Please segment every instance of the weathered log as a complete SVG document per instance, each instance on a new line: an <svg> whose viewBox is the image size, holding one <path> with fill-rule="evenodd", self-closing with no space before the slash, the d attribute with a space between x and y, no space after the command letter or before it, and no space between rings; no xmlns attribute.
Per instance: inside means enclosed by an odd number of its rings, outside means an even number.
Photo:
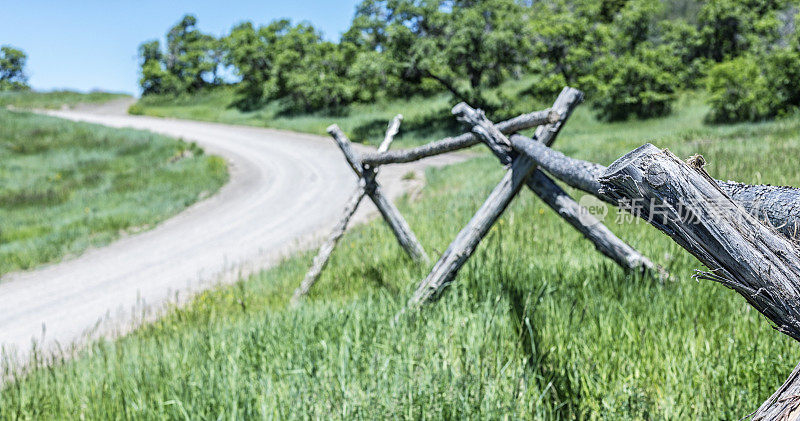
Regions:
<svg viewBox="0 0 800 421"><path fill-rule="evenodd" d="M597 250L614 261L624 269L637 271L654 270L661 272L650 260L620 239L565 192L550 178L537 169L526 181L527 186L550 207L589 240L593 243ZM488 120L483 112L472 108L465 103L461 103L454 108L454 113L462 120L473 126L473 131L481 136L503 162L511 158L513 150L510 141Z"/></svg>
<svg viewBox="0 0 800 421"><path fill-rule="evenodd" d="M709 268L711 272L699 272L695 277L719 282L739 293L755 308L774 323L776 329L800 342L800 248L794 243L759 221L736 202L701 168L705 161L696 157L685 164L667 150L662 151L650 144L646 144L614 162L599 180L604 193L620 201L631 203L641 202L639 206L630 206L634 213L665 233ZM756 413L756 419L796 419L800 409L798 373L796 368L789 379Z"/></svg>
<svg viewBox="0 0 800 421"><path fill-rule="evenodd" d="M599 195L600 185L598 178L605 172L606 167L602 165L569 157L558 151L554 150L543 144L525 136L516 134L509 137L512 148L519 153L527 155L536 161L540 168L569 185L611 203L612 199Z"/></svg>
<svg viewBox="0 0 800 421"><path fill-rule="evenodd" d="M776 390L761 406L752 416L752 420L757 421L770 421L774 420L789 421L795 421L800 419L800 363L793 370L788 378L781 387Z"/></svg>
<svg viewBox="0 0 800 421"><path fill-rule="evenodd" d="M517 156L502 179L468 223L458 234L434 266L430 273L419 285L408 302L407 308L415 308L439 295L452 281L465 262L472 254L479 243L519 191L529 176L535 169L535 165L531 159L525 156ZM535 134L536 138L548 145L552 143L572 111L583 99L583 93L567 86L556 99L553 108L559 115L559 121L538 128Z"/></svg>
<svg viewBox="0 0 800 421"><path fill-rule="evenodd" d="M290 302L292 306L297 305L302 297L308 294L309 290L316 282L327 263L336 245L346 230L350 220L366 193L366 182L362 179L354 192L346 203L342 216L325 242L323 243L313 261L312 265L298 288L295 290ZM402 115L398 114L389 124L384 139L378 148L379 153L387 150L397 134L402 120Z"/></svg>
<svg viewBox="0 0 800 421"><path fill-rule="evenodd" d="M528 178L526 185L552 209L563 218L593 244L598 251L615 262L624 269L633 271L652 270L658 272L659 276L667 278L668 274L635 249L616 236L610 229L598 220L564 191L551 179L542 172L537 170Z"/></svg>
<svg viewBox="0 0 800 421"><path fill-rule="evenodd" d="M720 186L733 200L746 209L759 220L768 221L772 227L777 229L787 237L796 241L800 240L800 189L792 187L761 185L749 185L731 181L717 181Z"/></svg>
<svg viewBox="0 0 800 421"><path fill-rule="evenodd" d="M345 232L351 218L357 209L366 192L364 184L361 182L346 204L343 215L327 239L320 248L313 261L312 265L301 283L295 291L289 303L293 306L297 305L302 298L307 295L311 288L316 282L327 263L335 247L339 240Z"/></svg>
<svg viewBox="0 0 800 421"><path fill-rule="evenodd" d="M353 149L350 141L338 126L334 124L328 127L327 131L335 140L345 156L347 161L357 176L365 180L366 193L376 206L386 222L390 227L401 246L414 261L421 262L427 262L429 258L407 223L393 203L386 197L381 188L375 181L374 169L364 167L358 155Z"/></svg>
<svg viewBox="0 0 800 421"><path fill-rule="evenodd" d="M428 157L467 148L482 142L474 133L468 132L453 138L447 138L414 148L409 149L370 153L366 153L361 156L362 164L374 167L382 165L412 162ZM555 122L559 119L558 113L550 109L521 115L496 125L502 132L507 134Z"/></svg>
<svg viewBox="0 0 800 421"><path fill-rule="evenodd" d="M717 184L737 203L758 219L769 223L787 237L796 241L800 238L800 188L741 184L736 182L716 180ZM609 203L616 204L615 200L604 195L600 191L599 177L606 171L606 166L569 157L527 137L520 135L512 135L509 140L513 149L534 159L541 168L560 180L571 186L595 196Z"/></svg>
<svg viewBox="0 0 800 421"><path fill-rule="evenodd" d="M397 114L392 120L389 124L386 131L384 139L379 146L377 150L378 153L386 152L389 148L396 135L398 134L400 125L403 118L402 114Z"/></svg>
<svg viewBox="0 0 800 421"><path fill-rule="evenodd" d="M719 282L743 295L749 303L775 323L777 329L800 341L800 248L756 219L731 199L699 165L683 163L667 150L662 151L650 144L645 144L614 162L599 179L604 193L617 200L627 200L626 207L668 235L680 245L694 255L713 272L697 275Z"/></svg>
<svg viewBox="0 0 800 421"><path fill-rule="evenodd" d="M531 172L536 166L528 157L520 156L514 162L504 176L472 218L451 243L437 262L429 274L419 285L409 301L407 307L415 308L439 295L452 281L460 269L472 254L479 243L516 195Z"/></svg>

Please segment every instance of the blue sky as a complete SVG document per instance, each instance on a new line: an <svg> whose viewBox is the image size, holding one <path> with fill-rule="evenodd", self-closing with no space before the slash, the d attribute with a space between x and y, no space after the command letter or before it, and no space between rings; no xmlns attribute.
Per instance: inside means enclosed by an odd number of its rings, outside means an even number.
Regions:
<svg viewBox="0 0 800 421"><path fill-rule="evenodd" d="M0 45L10 44L25 51L29 56L27 70L32 88L40 90L66 88L84 91L99 89L138 94L137 80L138 72L136 53L138 45L145 40L163 37L167 30L186 13L196 14L201 31L218 36L228 31L234 24L247 20L262 24L278 18L288 17L294 21L306 20L322 31L327 39L336 40L349 25L358 0L299 0L277 1L232 0L222 1L194 0L161 0L122 1L110 0L49 1L41 0L0 0Z"/></svg>

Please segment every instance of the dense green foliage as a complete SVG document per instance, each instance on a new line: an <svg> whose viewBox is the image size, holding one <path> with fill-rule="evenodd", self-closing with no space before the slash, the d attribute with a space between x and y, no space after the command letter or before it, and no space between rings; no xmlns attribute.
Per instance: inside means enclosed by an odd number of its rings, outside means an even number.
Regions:
<svg viewBox="0 0 800 421"><path fill-rule="evenodd" d="M28 89L27 80L27 76L25 73L25 65L27 60L27 56L23 51L8 45L0 46L0 91L16 91Z"/></svg>
<svg viewBox="0 0 800 421"><path fill-rule="evenodd" d="M762 64L751 56L743 56L715 65L709 72L708 83L708 89L711 94L709 101L713 110L708 119L714 121L725 121L732 122L742 120L752 121L765 118L774 111L771 105L774 100L770 94L767 80L761 69Z"/></svg>
<svg viewBox="0 0 800 421"><path fill-rule="evenodd" d="M15 270L29 268L82 252L88 247L105 244L126 232L140 231L178 212L197 200L216 191L227 179L226 163L220 158L206 155L194 145L142 131L112 129L94 125L73 122L27 113L0 110L0 213L0 275ZM5 96L0 94L0 104Z"/></svg>
<svg viewBox="0 0 800 421"><path fill-rule="evenodd" d="M220 63L219 42L211 36L201 33L196 27L196 17L187 15L168 31L166 38L166 51L162 51L159 41L150 41L140 45L139 54L141 61L141 73L140 85L144 94L194 92L209 84L218 83L217 72Z"/></svg>
<svg viewBox="0 0 800 421"><path fill-rule="evenodd" d="M0 391L0 418L62 419L67 418L217 419L308 418L380 419L384 418L577 419L740 419L755 408L783 382L800 357L796 343L775 330L737 294L713 283L689 278L700 264L661 233L644 224L616 225L613 209L606 220L614 231L678 278L666 283L624 274L547 207L525 190L509 209L440 301L423 309L422 315L391 325L391 319L429 268L414 266L400 250L386 225L378 221L352 230L343 239L308 302L295 311L286 308L289 297L310 263L311 253L292 258L273 269L202 294L188 306L121 339L101 341L9 383ZM607 163L648 139L683 156L701 152L711 164L707 167L716 178L800 186L796 158L800 152L800 120L792 118L775 123L704 127L701 119L708 108L693 100L676 104L674 116L642 122L599 123L586 108L577 109L556 145L568 154ZM430 182L416 202L398 204L428 251L442 251L501 176L502 170L493 157L485 156L457 166L428 172Z"/></svg>
<svg viewBox="0 0 800 421"><path fill-rule="evenodd" d="M167 35L167 50L162 51L157 40L140 46L143 93L177 95L224 83L234 83L239 94L232 104L243 111L255 111L277 101L284 113L336 112L351 103L380 101L390 98L449 93L455 101L464 101L487 110L493 118L507 117L518 97L499 96L497 87L510 80L537 77L526 93L539 99L552 97L565 83L586 91L600 119L621 121L631 116L645 118L670 114L678 91L707 86L712 100L711 120L756 119L781 115L797 107L800 88L790 80L800 72L796 17L797 0L545 0L532 2L520 0L364 0L358 5L351 25L336 44L325 40L311 24L278 20L261 27L245 21L217 40L198 31L194 17L186 15ZM758 70L767 80L783 80L764 86L730 73L732 67L743 65L742 55L771 65ZM790 98L756 111L747 100L722 103L717 99L753 95L763 88L768 95ZM222 67L239 76L237 80L222 80L213 74Z"/></svg>
<svg viewBox="0 0 800 421"><path fill-rule="evenodd" d="M751 54L743 55L732 60L720 63L711 68L707 82L713 112L709 116L710 121L729 122L744 120L754 121L787 114L796 111L800 105L800 86L797 82L800 77L800 39L796 36L785 46L756 51Z"/></svg>

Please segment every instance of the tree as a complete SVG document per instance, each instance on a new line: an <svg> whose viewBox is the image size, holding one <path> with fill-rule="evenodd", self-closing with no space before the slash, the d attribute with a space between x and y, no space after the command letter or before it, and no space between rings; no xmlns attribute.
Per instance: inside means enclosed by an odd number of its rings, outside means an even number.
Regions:
<svg viewBox="0 0 800 421"><path fill-rule="evenodd" d="M181 84L184 91L189 92L196 91L211 83L214 79L215 72L218 64L212 58L217 47L216 41L212 36L202 33L196 28L197 20L194 15L185 15L179 22L168 31L166 38L166 70L177 78Z"/></svg>
<svg viewBox="0 0 800 421"><path fill-rule="evenodd" d="M717 64L711 68L708 77L707 86L711 111L707 118L714 122L731 122L760 120L774 115L774 111L771 106L768 83L760 67L759 60L750 55L743 55L736 58Z"/></svg>
<svg viewBox="0 0 800 421"><path fill-rule="evenodd" d="M539 60L533 69L539 73L550 76L550 80L554 74L561 76L556 84L564 84L575 85L579 78L589 73L592 58L596 53L597 43L592 14L586 12L581 8L575 8L564 0L535 2L531 9L531 16L526 33L530 34L530 41L533 47L534 54ZM558 86L553 88L544 90L542 94L552 94L551 89L557 91L562 88Z"/></svg>
<svg viewBox="0 0 800 421"><path fill-rule="evenodd" d="M565 83L585 90L600 119L619 120L633 116L644 118L668 114L681 79L675 75L680 73L681 61L669 47L659 40L657 18L664 8L659 0L545 0L533 3L528 28L536 58L534 70L542 75L537 85L530 89L529 93L554 95Z"/></svg>
<svg viewBox="0 0 800 421"><path fill-rule="evenodd" d="M276 44L281 37L285 36L291 27L290 21L283 19L274 21L267 25L256 28L250 21L237 25L231 30L230 34L222 39L222 43L225 53L225 63L233 67L235 71L241 78L238 89L240 96L236 104L241 109L253 109L260 105L268 96L278 48Z"/></svg>
<svg viewBox="0 0 800 421"><path fill-rule="evenodd" d="M276 38L274 44L274 58L268 93L271 98L281 98L290 111L309 111L340 106L351 102L354 96L354 89L352 84L346 77L349 64L340 46L323 40L321 35L311 24L301 23L287 29L282 35Z"/></svg>
<svg viewBox="0 0 800 421"><path fill-rule="evenodd" d="M388 56L387 64L406 83L421 85L423 78L432 80L461 100L483 108L493 109L499 106L484 94L487 88L496 86L528 60L523 32L524 9L513 0L399 0L385 1L367 0L358 7L355 22L358 26L348 35L351 40Z"/></svg>
<svg viewBox="0 0 800 421"><path fill-rule="evenodd" d="M144 43L139 46L139 56L141 71L139 82L143 95L160 94L175 94L179 93L181 88L179 80L166 69L164 58L159 41L153 40Z"/></svg>
<svg viewBox="0 0 800 421"><path fill-rule="evenodd" d="M665 46L671 54L679 60L679 64L676 70L680 87L692 89L702 86L707 66L709 60L703 56L705 47L697 27L681 19L662 21L659 27L659 43Z"/></svg>
<svg viewBox="0 0 800 421"><path fill-rule="evenodd" d="M27 56L22 50L6 45L0 48L0 91L11 90L24 90L29 89L27 82L27 76L24 72Z"/></svg>
<svg viewBox="0 0 800 421"><path fill-rule="evenodd" d="M223 63L224 49L220 41L209 35L201 33L196 27L197 21L193 15L186 15L168 31L166 38L166 50L162 49L161 44L158 40L149 41L139 45L139 55L141 70L139 83L144 95L155 94L168 94L191 93L208 86L222 83L217 71Z"/></svg>
<svg viewBox="0 0 800 421"><path fill-rule="evenodd" d="M781 22L779 18L779 12L785 10L789 4L789 0L708 0L703 4L698 15L698 28L704 47L702 55L716 62L720 62L743 54L754 49L763 49L775 44L780 35Z"/></svg>
<svg viewBox="0 0 800 421"><path fill-rule="evenodd" d="M606 55L599 58L593 65L593 73L583 79L583 83L591 88L593 105L600 119L612 121L625 119L632 115L642 119L670 114L678 82L675 72L678 61L668 48L654 46L649 41L641 44L632 52L627 52L620 56Z"/></svg>
<svg viewBox="0 0 800 421"><path fill-rule="evenodd" d="M707 87L711 109L707 119L716 122L756 121L797 111L800 106L800 86L796 83L800 75L800 41L796 32L787 46L777 46L767 51L759 50L742 55L736 58L719 63L712 67L708 75Z"/></svg>

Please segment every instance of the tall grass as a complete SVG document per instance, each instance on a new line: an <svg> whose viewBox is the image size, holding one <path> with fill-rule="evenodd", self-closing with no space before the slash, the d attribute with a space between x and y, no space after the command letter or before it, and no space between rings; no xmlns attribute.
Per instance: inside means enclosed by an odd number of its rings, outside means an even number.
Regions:
<svg viewBox="0 0 800 421"><path fill-rule="evenodd" d="M288 299L310 263L311 252L290 258L278 266L236 283L200 294L188 306L171 310L164 318L117 340L101 340L67 360L57 359L7 383L0 394L0 416L7 418L349 418L705 419L738 419L757 407L786 377L800 357L798 345L776 331L739 296L717 284L689 279L698 262L655 229L643 224L616 225L613 210L605 220L620 236L674 274L680 281L664 283L622 272L528 192L523 192L493 229L442 299L394 325L391 320L428 268L414 266L401 252L387 227L378 221L355 229L344 238L307 302L296 310L286 309ZM683 156L698 152L705 154L711 174L718 178L800 185L796 162L800 149L800 119L756 125L705 127L695 118L698 106L689 102L679 114L660 121L598 124L584 109L576 114L559 141L558 148L605 163L647 140ZM437 254L443 250L501 176L502 168L487 155L456 166L427 172L429 183L416 203L401 201L400 208L427 249Z"/></svg>
<svg viewBox="0 0 800 421"><path fill-rule="evenodd" d="M67 255L77 254L89 247L105 244L125 233L145 229L183 209L200 198L214 193L227 180L227 166L221 158L206 155L195 145L142 131L112 129L90 124L76 123L38 115L0 110L0 245L0 275L14 270L31 268L43 263L56 261Z"/></svg>

